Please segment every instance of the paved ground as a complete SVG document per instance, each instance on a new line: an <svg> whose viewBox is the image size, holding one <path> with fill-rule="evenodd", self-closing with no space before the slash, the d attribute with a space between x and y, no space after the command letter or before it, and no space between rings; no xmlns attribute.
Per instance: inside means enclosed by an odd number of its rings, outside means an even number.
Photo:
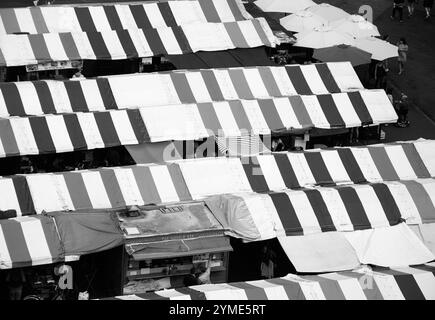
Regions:
<svg viewBox="0 0 435 320"><path fill-rule="evenodd" d="M387 135L387 141L408 140L416 139L421 137L435 140L435 7L431 23L423 20L424 14L421 0L416 9L415 16L410 19L405 18L403 23L390 20L392 0L324 0L331 4L342 8L351 13L357 12L359 7L363 4L367 4L373 7L374 22L378 27L381 34L390 36L389 42L396 44L400 37L406 37L410 48L405 72L399 77L398 73L397 60L391 58L390 65L391 71L389 75L389 80L397 95L401 92L405 92L410 98L414 105L409 112L410 128L397 128L391 125L386 129Z"/></svg>
<svg viewBox="0 0 435 320"><path fill-rule="evenodd" d="M390 40L393 44L401 37L405 37L409 45L409 50L408 61L405 67L405 72L400 76L397 74L398 68L396 61L392 60L391 67L391 71L389 77L393 86L406 93L411 99L415 106L410 112L411 127L404 129L393 128L389 133L395 136L399 139L423 137L435 139L435 16L430 23L423 20L424 12L420 2L415 14L411 19L407 19L402 23L390 19L390 11L384 12L375 22L378 26L381 33L390 35Z"/></svg>

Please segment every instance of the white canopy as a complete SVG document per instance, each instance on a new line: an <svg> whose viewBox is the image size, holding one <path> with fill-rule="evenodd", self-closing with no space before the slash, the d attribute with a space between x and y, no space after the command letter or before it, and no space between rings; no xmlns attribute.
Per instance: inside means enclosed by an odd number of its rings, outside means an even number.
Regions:
<svg viewBox="0 0 435 320"><path fill-rule="evenodd" d="M290 13L294 13L298 11L303 10L311 6L316 5L312 0L259 0L254 2L257 6L265 12L275 12Z"/></svg>
<svg viewBox="0 0 435 320"><path fill-rule="evenodd" d="M352 15L348 17L340 20L335 21L331 23L331 27L336 31L348 34L356 38L361 38L375 36L380 36L378 29L375 25L369 22L359 15Z"/></svg>
<svg viewBox="0 0 435 320"><path fill-rule="evenodd" d="M328 24L327 20L311 12L306 10L302 10L297 12L293 14L280 19L280 24L285 28L290 31L299 32L303 32L310 31L317 27Z"/></svg>
<svg viewBox="0 0 435 320"><path fill-rule="evenodd" d="M382 61L386 59L398 56L398 50L397 46L390 44L389 42L372 37L366 37L368 38L363 38L355 40L355 46L360 49L372 54L372 59Z"/></svg>
<svg viewBox="0 0 435 320"><path fill-rule="evenodd" d="M310 7L305 10L307 10L316 14L322 17L330 22L338 20L345 18L346 18L350 15L347 12L341 9L326 3L322 3Z"/></svg>
<svg viewBox="0 0 435 320"><path fill-rule="evenodd" d="M341 33L334 30L329 26L321 26L315 28L311 31L304 32L297 35L297 40L294 45L299 47L303 47L317 49L329 47L343 44L350 45L354 45L354 39L350 36L346 34Z"/></svg>

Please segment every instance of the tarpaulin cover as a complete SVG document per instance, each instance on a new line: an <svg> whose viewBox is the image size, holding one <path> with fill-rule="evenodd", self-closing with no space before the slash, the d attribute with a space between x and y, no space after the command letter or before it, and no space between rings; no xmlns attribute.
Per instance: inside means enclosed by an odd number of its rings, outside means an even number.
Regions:
<svg viewBox="0 0 435 320"><path fill-rule="evenodd" d="M11 117L7 119L0 119L0 157L65 152L76 150L86 150L123 145L134 145L151 142L194 140L210 137L216 135L224 137L239 137L247 135L258 136L289 130L306 131L314 127L358 127L364 122L380 123L395 122L398 116L384 91L362 91L358 93L363 98L369 95L378 97L376 104L344 105L328 103L336 99L349 99L350 93L341 93L318 96L294 96L290 98L279 98L256 100L237 100L221 102L142 107L134 109L85 112L76 112L72 114L23 117ZM343 120L334 108L339 105L367 112L367 118L349 119ZM340 119L328 119L334 115L338 115ZM376 112L368 112L375 108ZM380 111L388 114L380 115Z"/></svg>
<svg viewBox="0 0 435 320"><path fill-rule="evenodd" d="M145 293L107 298L109 300L191 300L435 300L435 268L433 263L411 267L388 269L383 268L363 269L347 272L330 273L313 276L299 276L290 274L285 277L263 280L222 284L210 284Z"/></svg>
<svg viewBox="0 0 435 320"><path fill-rule="evenodd" d="M18 268L37 265L53 263L63 261L65 256L62 243L57 232L55 223L53 218L46 216L36 216L34 217L22 217L10 219L0 220L0 269Z"/></svg>
<svg viewBox="0 0 435 320"><path fill-rule="evenodd" d="M116 218L108 213L105 212L101 213L84 213L62 214L53 214L63 243L66 255L83 255L107 250L124 244L124 238Z"/></svg>
<svg viewBox="0 0 435 320"><path fill-rule="evenodd" d="M216 51L239 48L247 48L263 46L275 47L278 42L267 23L263 18L248 20L218 23L195 23L172 27L161 27L149 29L138 29L91 31L85 32L81 31L37 34L14 34L0 35L0 65L7 66L18 66L42 63L75 60L114 60L149 57L161 55L190 53L200 51Z"/></svg>
<svg viewBox="0 0 435 320"><path fill-rule="evenodd" d="M369 264L390 267L416 265L433 261L435 257L409 228L404 222L396 226L349 232L330 232L300 236L279 237L278 240L292 263L298 272L323 272L349 270L356 267L360 264Z"/></svg>
<svg viewBox="0 0 435 320"><path fill-rule="evenodd" d="M205 202L213 214L223 226L227 234L233 237L241 238L247 241L263 240L275 238L276 234L273 221L267 211L262 214L255 215L251 212L258 206L264 210L265 206L260 203L262 195L258 195L256 198L251 197L250 201L240 201L240 197L236 195L222 195L205 199Z"/></svg>
<svg viewBox="0 0 435 320"><path fill-rule="evenodd" d="M382 90L365 90L351 64L347 62L339 63L324 63L309 65L267 66L239 68L192 70L188 71L180 70L165 72L121 75L75 81L56 81L52 80L0 83L0 117L96 111L156 106L163 106L237 100L267 99L300 95L306 96L321 95L325 96L301 98L296 97L287 102L299 109L313 110L321 114L313 119L298 115L297 119L303 123L316 122L337 124L345 122L352 124L370 123L370 114L379 120L388 117L390 110L382 107L385 99L389 101ZM292 122L293 116L284 112L283 116L274 116L283 119L284 123ZM330 93L343 93L349 91L348 95L329 96ZM274 107L266 103L265 109ZM332 115L325 118L324 112ZM323 102L321 107L318 98ZM285 105L277 110L285 109Z"/></svg>
<svg viewBox="0 0 435 320"><path fill-rule="evenodd" d="M246 11L240 0L190 0L188 1L174 1L148 2L125 4L114 4L113 2L102 6L101 3L107 1L98 1L101 5L95 5L97 1L91 6L33 6L32 2L28 0L28 8L0 10L0 34L9 34L21 32L27 32L32 34L45 33L84 31L88 32L93 31L121 30L126 29L170 27L195 23L206 23L240 21L253 18ZM68 1L56 0L55 5L68 3ZM69 1L69 3L84 3L92 1Z"/></svg>

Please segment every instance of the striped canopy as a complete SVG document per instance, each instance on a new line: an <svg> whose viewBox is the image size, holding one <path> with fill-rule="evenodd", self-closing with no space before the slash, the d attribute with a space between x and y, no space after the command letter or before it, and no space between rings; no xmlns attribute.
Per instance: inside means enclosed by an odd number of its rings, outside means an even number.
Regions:
<svg viewBox="0 0 435 320"><path fill-rule="evenodd" d="M0 208L16 209L18 215L24 215L40 213L44 210L48 212L87 209L99 209L122 208L133 205L156 204L176 202L192 199L185 185L179 169L176 165L140 165L130 167L77 171L55 174L19 175L0 179L0 188L2 196L0 200Z"/></svg>
<svg viewBox="0 0 435 320"><path fill-rule="evenodd" d="M328 187L320 187L297 190L289 190L264 194L251 193L228 194L207 198L205 201L219 221L226 221L226 229L230 230L231 235L248 240L263 240L283 236L303 235L335 231L350 231L389 227L397 224L404 220L409 224L435 223L435 203L432 199L435 195L435 180L431 179L420 180Z"/></svg>
<svg viewBox="0 0 435 320"><path fill-rule="evenodd" d="M374 270L359 270L335 273L330 273L313 276L299 276L290 274L282 278L222 284L209 284L190 287L166 290L140 294L107 298L107 300L231 300L435 300L435 267L433 263L411 267L386 269L382 268L374 268Z"/></svg>
<svg viewBox="0 0 435 320"><path fill-rule="evenodd" d="M350 63L341 63L325 63L309 65L295 65L271 67L254 67L196 70L113 76L94 79L75 81L28 81L9 83L0 83L0 117L95 111L155 106L161 106L244 99L248 100L299 95L316 95L365 90ZM352 111L351 104L355 106L365 105L360 96L344 97L333 99L325 97L326 101L336 115L338 108L346 121L363 121L368 117L367 112ZM369 96L365 100L375 107L379 96ZM341 111L344 107L351 111ZM314 109L319 108L314 102ZM334 104L340 104L335 109Z"/></svg>
<svg viewBox="0 0 435 320"><path fill-rule="evenodd" d="M0 9L0 34L10 34L22 32L33 34L83 31L88 32L133 29L148 29L166 27L172 27L196 23L214 23L240 21L253 18L246 11L240 0L191 0L187 1L170 1L154 3L116 4L85 6L41 6L22 8Z"/></svg>
<svg viewBox="0 0 435 320"><path fill-rule="evenodd" d="M394 187L393 196L397 200L401 194L411 194L405 199L423 199L421 204L416 204L406 209L418 219L420 209L433 210L432 200L425 196L434 192L432 178L435 177L434 141L422 141L389 144L376 146L282 153L245 158L209 158L185 160L176 160L173 164L147 165L68 172L63 173L19 175L0 178L0 210L16 209L18 215L54 211L85 209L113 208L153 203L167 203L188 200L199 200L210 196L231 193L268 192L318 185L332 185L339 184L391 182L403 180L417 180L416 183L404 181ZM421 219L427 219L423 213Z"/></svg>
<svg viewBox="0 0 435 320"><path fill-rule="evenodd" d="M270 155L263 155L238 159L234 158L227 161L219 159L199 159L187 161L177 161L193 199L227 193L278 191L316 185L329 185L342 184L407 180L428 178L435 177L435 142L430 140L422 140L414 142L397 143L366 147L338 148L323 150L313 150L301 152L274 153Z"/></svg>
<svg viewBox="0 0 435 320"><path fill-rule="evenodd" d="M72 114L23 117L12 117L0 120L0 157L23 155L54 153L127 145L135 145L148 142L158 142L176 140L194 140L216 136L240 137L246 135L269 135L273 132L289 130L308 130L312 128L320 128L357 127L367 123L377 124L397 121L397 116L394 109L384 91L360 91L362 92L341 93L312 96L299 96L254 100L237 100L217 102L148 107L133 109L90 112L76 112ZM342 110L343 116L339 115Z"/></svg>
<svg viewBox="0 0 435 320"><path fill-rule="evenodd" d="M53 218L45 216L35 216L33 217L24 217L2 220L0 220L0 269L6 269L22 267L33 265L49 264L61 261L64 261L64 254L61 242Z"/></svg>
<svg viewBox="0 0 435 320"><path fill-rule="evenodd" d="M379 228L396 225L409 216L408 207L417 203L421 204L426 203L431 198L426 192L424 197L418 197L412 198L412 193L406 188L406 184L397 183L354 185L323 188L303 189L298 191L290 190L265 194L252 193L216 196L206 200L208 205L216 216L222 217L221 221L229 221L228 229L238 236L243 235L250 237L254 236L255 240L275 238L280 235L292 236L334 231L349 231ZM417 211L417 216L426 222L435 222L435 214L433 204L427 207L420 206L421 211ZM433 187L435 182L432 178L427 181L413 181L411 187L423 188L429 184ZM252 223L239 223L248 220Z"/></svg>
<svg viewBox="0 0 435 320"><path fill-rule="evenodd" d="M165 27L150 29L111 30L98 32L71 32L36 34L0 35L0 66L18 66L42 63L79 60L113 60L148 57L171 54L182 54L200 51L215 51L239 48L250 48L262 46L274 47L278 42L267 23L263 18L235 22L192 24L173 27Z"/></svg>
<svg viewBox="0 0 435 320"><path fill-rule="evenodd" d="M248 158L242 158L241 162L252 189L257 192L274 191L290 188L295 188L313 185L331 185L343 183L355 183L409 180L419 178L435 177L435 167L433 162L435 142L430 140L419 140L414 142L395 143L389 144L358 147L335 148L320 150L310 150L302 152L277 153Z"/></svg>

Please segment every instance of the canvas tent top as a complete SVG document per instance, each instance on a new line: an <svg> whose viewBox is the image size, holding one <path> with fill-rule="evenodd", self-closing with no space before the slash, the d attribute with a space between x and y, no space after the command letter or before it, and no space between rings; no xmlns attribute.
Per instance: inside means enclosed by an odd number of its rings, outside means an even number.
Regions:
<svg viewBox="0 0 435 320"><path fill-rule="evenodd" d="M178 300L183 299L192 300L312 300L435 300L435 271L433 263L414 267L389 269L381 268L375 268L371 270L359 270L335 273L331 273L314 276L299 276L290 274L282 278L223 284L202 285L185 288L172 289L134 295L130 295L107 298L109 300Z"/></svg>
<svg viewBox="0 0 435 320"><path fill-rule="evenodd" d="M76 112L71 114L22 117L11 117L7 119L0 119L0 157L22 155L56 153L109 147L134 145L151 142L194 140L219 136L240 137L246 135L269 135L274 132L291 131L303 132L313 128L357 127L367 123L374 124L397 122L397 115L384 91L361 91L352 93L341 93L313 96L300 96L255 100L238 100L218 102L148 107L133 109L86 112Z"/></svg>
<svg viewBox="0 0 435 320"><path fill-rule="evenodd" d="M275 46L277 41L265 20L258 19L233 22L196 24L173 27L164 27L153 29L141 29L113 30L98 32L72 32L37 34L4 35L0 36L0 66L20 66L51 62L82 60L114 60L149 57L170 54L181 54L202 51L214 51L238 48L246 48L262 46Z"/></svg>
<svg viewBox="0 0 435 320"><path fill-rule="evenodd" d="M172 164L142 165L58 173L19 175L0 178L0 210L16 210L17 215L26 215L35 213L68 210L122 208L130 205L159 204L202 199L206 197L229 193L262 192L279 191L309 186L359 183L425 179L435 178L434 153L434 140L420 140L413 142L398 143L366 147L341 148L300 152L277 153L246 158L207 158L187 160L175 160ZM430 183L421 188L405 183L406 187L420 196L425 188L430 192Z"/></svg>
<svg viewBox="0 0 435 320"><path fill-rule="evenodd" d="M415 142L364 147L344 148L337 148L326 150L314 150L302 152L285 152L238 159L202 159L177 161L185 181L192 197L196 199L208 196L229 193L277 191L317 185L327 185L342 184L407 180L435 177L434 156L434 142L429 140L423 140Z"/></svg>
<svg viewBox="0 0 435 320"><path fill-rule="evenodd" d="M396 225L403 221L412 224L435 223L434 201L435 191L435 181L430 179L415 181L389 182L384 183L313 188L298 190L290 190L265 194L253 193L225 194L204 199L213 213L224 225L230 235L248 241L264 240L282 236L293 236L338 231L344 232L349 231L383 228Z"/></svg>
<svg viewBox="0 0 435 320"><path fill-rule="evenodd" d="M197 23L213 23L241 21L253 18L247 13L240 0L191 0L185 1L148 2L125 4L113 4L86 6L36 6L24 8L0 9L0 34L9 34L25 32L32 34L41 33L75 32L80 31L88 32L114 30L137 29L148 29L164 27L172 27ZM62 19L58 19L61 15Z"/></svg>
<svg viewBox="0 0 435 320"><path fill-rule="evenodd" d="M317 95L365 90L350 63L324 63L309 65L298 65L211 69L174 71L166 72L112 76L74 81L29 81L6 83L0 83L0 116L17 116L96 111L154 106L159 106L246 99L266 99L298 95Z"/></svg>
<svg viewBox="0 0 435 320"><path fill-rule="evenodd" d="M0 269L5 269L29 266L30 265L36 265L47 264L64 261L64 254L61 242L57 233L56 227L52 218L44 216L36 216L34 217L23 217L12 219L0 220Z"/></svg>
<svg viewBox="0 0 435 320"><path fill-rule="evenodd" d="M3 0L0 4L0 8L10 8L25 7L29 7L34 5L32 0ZM55 0L57 5L67 5L65 4L71 5L73 4L78 5L82 5L86 4L89 5L93 4L97 4L97 0ZM132 0L98 0L98 4L107 3L120 2L118 3L128 2L132 2ZM159 2L163 0L141 0L144 1L155 2Z"/></svg>

